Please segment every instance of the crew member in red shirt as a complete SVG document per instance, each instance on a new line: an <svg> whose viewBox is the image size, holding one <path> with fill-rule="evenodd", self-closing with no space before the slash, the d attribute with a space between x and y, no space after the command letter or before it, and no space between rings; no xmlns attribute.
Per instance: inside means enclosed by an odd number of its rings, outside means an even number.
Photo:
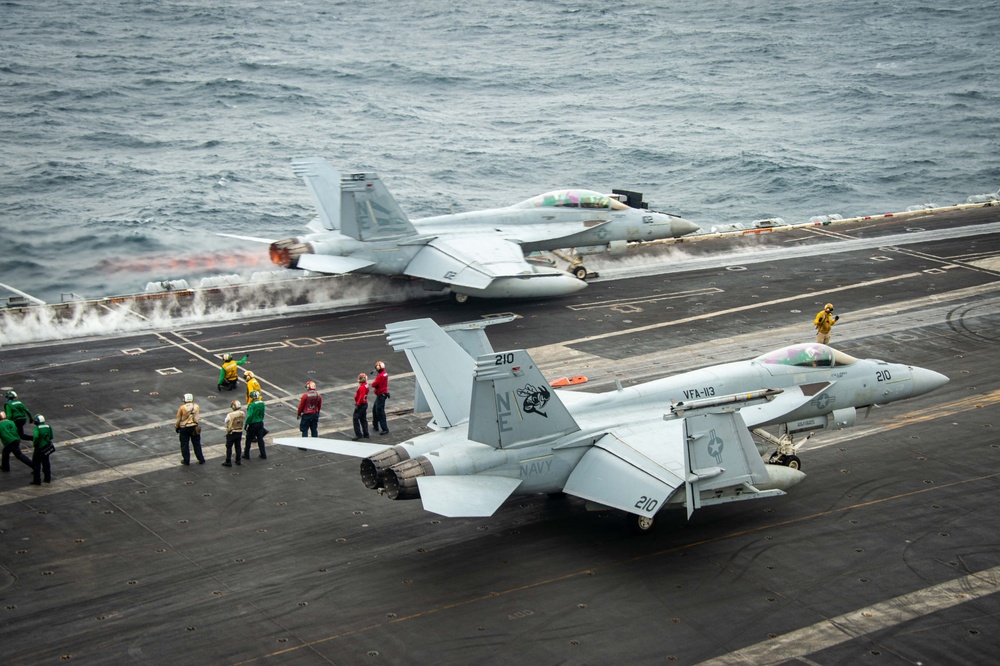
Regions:
<svg viewBox="0 0 1000 666"><path fill-rule="evenodd" d="M321 410L322 398L316 389L316 385L314 381L308 381L306 385L307 391L301 396L297 411L297 415L300 419L300 430L303 437L308 437L310 432L312 437L318 437L318 423L319 415Z"/></svg>
<svg viewBox="0 0 1000 666"><path fill-rule="evenodd" d="M367 414L369 387L367 383L368 376L364 373L360 373L358 377L358 387L354 397L355 407L353 415L353 425L355 433L354 442L362 438L370 438L367 421Z"/></svg>
<svg viewBox="0 0 1000 666"><path fill-rule="evenodd" d="M377 361L375 365L376 378L371 382L371 388L376 397L374 406L372 412L372 423L374 430L379 431L382 436L389 433L386 420L385 407L386 400L390 397L388 389L388 375L385 369L385 364L381 361Z"/></svg>

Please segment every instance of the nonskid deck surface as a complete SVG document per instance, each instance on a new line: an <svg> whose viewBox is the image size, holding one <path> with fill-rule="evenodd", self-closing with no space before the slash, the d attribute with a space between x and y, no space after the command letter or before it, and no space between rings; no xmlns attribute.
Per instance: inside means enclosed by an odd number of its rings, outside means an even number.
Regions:
<svg viewBox="0 0 1000 666"><path fill-rule="evenodd" d="M0 349L0 385L16 389L32 411L45 414L58 436L51 485L35 488L19 462L0 477L0 631L6 663L411 663L796 663L988 663L1000 647L994 621L1000 609L997 491L1000 487L1000 362L1000 235L957 233L971 226L996 224L1000 208L920 218L871 221L826 233L822 228L761 237L759 249L786 248L767 261L734 263L602 280L570 298L531 302L428 302L326 312ZM384 359L391 375L390 443L424 432L427 415L412 414L412 377L404 356L388 349L381 331L388 322L428 316L443 324L511 312L522 318L488 329L495 349L528 348L548 378L587 375L581 390L602 390L731 360L812 338L811 317L829 300L841 316L832 345L855 356L912 363L948 374L952 382L931 394L878 409L851 429L820 432L800 450L807 479L781 498L702 509L686 524L682 514L660 514L656 532L636 539L614 513L591 513L575 498L526 497L509 501L490 519L447 519L423 511L419 502L393 502L362 487L357 460L272 446L237 469L223 467L222 420L232 394L215 391L219 353L251 351L249 365L263 384L271 436L297 433L295 407L306 380L315 379L324 398L321 435L347 438L355 377ZM203 406L207 464L182 467L172 419L185 391ZM852 239L895 238L916 227L941 233L923 242L841 250ZM785 251L827 243L827 253Z"/></svg>

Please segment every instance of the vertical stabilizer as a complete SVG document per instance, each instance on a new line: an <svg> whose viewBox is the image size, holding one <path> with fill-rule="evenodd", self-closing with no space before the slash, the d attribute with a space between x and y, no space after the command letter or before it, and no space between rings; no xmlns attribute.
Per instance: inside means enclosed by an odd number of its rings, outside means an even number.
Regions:
<svg viewBox="0 0 1000 666"><path fill-rule="evenodd" d="M487 353L476 360L475 380L473 384L469 426L469 439L497 448L508 448L537 443L576 431L580 428L525 350Z"/></svg>
<svg viewBox="0 0 1000 666"><path fill-rule="evenodd" d="M431 319L420 319L389 324L385 327L388 341L395 351L404 351L414 371L423 398L433 415L434 424L441 428L451 427L468 419L473 380L474 360L466 351Z"/></svg>
<svg viewBox="0 0 1000 666"><path fill-rule="evenodd" d="M325 159L316 157L295 158L292 163L294 173L303 179L316 205L319 216L324 228L337 231L340 227L340 184L341 176Z"/></svg>
<svg viewBox="0 0 1000 666"><path fill-rule="evenodd" d="M361 241L390 240L416 234L415 229L387 189L375 173L358 173L343 177L340 183L340 225L342 233Z"/></svg>

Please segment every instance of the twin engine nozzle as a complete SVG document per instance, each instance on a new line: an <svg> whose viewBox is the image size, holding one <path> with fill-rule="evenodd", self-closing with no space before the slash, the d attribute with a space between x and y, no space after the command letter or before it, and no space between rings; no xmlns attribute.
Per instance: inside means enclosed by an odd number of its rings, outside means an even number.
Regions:
<svg viewBox="0 0 1000 666"><path fill-rule="evenodd" d="M404 448L397 445L362 460L360 468L362 481L367 488L372 489L384 488L390 499L416 499L420 497L416 478L423 476L434 476L434 470L429 460L423 456L410 459L408 451Z"/></svg>

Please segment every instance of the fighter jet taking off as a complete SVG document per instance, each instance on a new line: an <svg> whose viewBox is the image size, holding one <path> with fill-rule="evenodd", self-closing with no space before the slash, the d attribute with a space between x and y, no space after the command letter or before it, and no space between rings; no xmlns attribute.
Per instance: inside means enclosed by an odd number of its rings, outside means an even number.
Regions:
<svg viewBox="0 0 1000 666"><path fill-rule="evenodd" d="M479 322L442 330L430 318L387 325L387 338L396 351L405 351L417 379L417 410L425 404L433 414L433 431L393 446L314 438L278 438L275 443L361 457L362 482L394 499L421 498L425 510L451 517L490 517L510 496L562 492L588 500L588 508L624 510L636 532L650 530L657 512L665 506L685 507L688 515L702 506L779 495L804 479L792 437L816 429L853 426L859 410L929 393L949 380L935 371L909 365L858 359L821 344L797 344L745 361L723 364L600 394L553 390L525 350L493 352ZM766 464L762 457L773 445L779 447ZM752 433L764 440L756 445Z"/></svg>
<svg viewBox="0 0 1000 666"><path fill-rule="evenodd" d="M573 274L526 260L526 255L539 251L573 250L578 255L624 252L629 243L677 237L697 231L699 226L676 215L651 211L641 201L641 194L624 191L611 195L578 188L549 192L508 207L409 220L375 173L358 173L342 176L320 157L293 160L294 172L303 178L317 206L318 215L308 226L312 233L277 241L227 234L223 235L270 244L270 258L279 266L329 274L360 273L410 277L421 280L429 291L449 289L461 303L471 296L491 298L516 297L549 297L569 294L584 288L587 271L578 258L570 265Z"/></svg>

